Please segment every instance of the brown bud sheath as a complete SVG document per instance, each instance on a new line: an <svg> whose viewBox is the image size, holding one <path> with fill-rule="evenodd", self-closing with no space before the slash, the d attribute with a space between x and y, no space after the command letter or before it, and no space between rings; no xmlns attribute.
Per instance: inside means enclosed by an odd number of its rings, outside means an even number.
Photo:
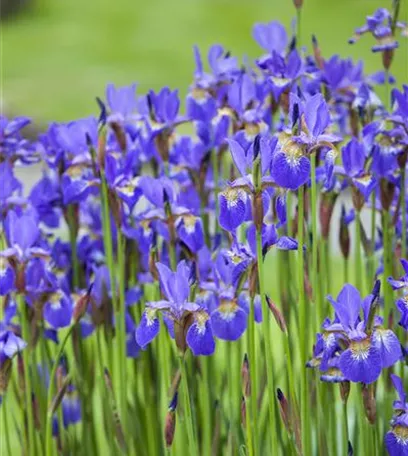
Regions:
<svg viewBox="0 0 408 456"><path fill-rule="evenodd" d="M58 389L57 393L52 402L49 409L50 413L54 414L57 410L63 399L65 395L71 380L70 376L67 376L62 382Z"/></svg>
<svg viewBox="0 0 408 456"><path fill-rule="evenodd" d="M249 397L251 394L250 373L249 366L249 362L247 354L245 353L243 362L241 370L242 384L242 388L244 397Z"/></svg>
<svg viewBox="0 0 408 456"><path fill-rule="evenodd" d="M392 63L394 54L394 50L392 49L386 49L386 50L382 52L382 60L383 66L386 71L390 68ZM388 77L388 75L385 76Z"/></svg>
<svg viewBox="0 0 408 456"><path fill-rule="evenodd" d="M103 129L101 133L98 138L97 153L97 161L100 169L104 169L105 167L106 146L106 129Z"/></svg>
<svg viewBox="0 0 408 456"><path fill-rule="evenodd" d="M340 383L340 395L343 402L344 403L346 404L347 403L350 392L350 383L349 381L345 381Z"/></svg>
<svg viewBox="0 0 408 456"><path fill-rule="evenodd" d="M380 198L382 207L385 211L389 211L390 208L393 201L395 190L395 184L383 178L383 179L380 180Z"/></svg>
<svg viewBox="0 0 408 456"><path fill-rule="evenodd" d="M353 186L352 185L351 192L351 193L353 205L357 212L360 212L364 205L365 201L363 194L360 191L357 187Z"/></svg>
<svg viewBox="0 0 408 456"><path fill-rule="evenodd" d="M281 389L277 388L277 396L279 404L279 411L283 422L288 432L291 433L292 431L290 416L290 414L289 405L287 400Z"/></svg>
<svg viewBox="0 0 408 456"><path fill-rule="evenodd" d="M374 384L367 385L363 383L362 388L362 394L364 407L366 416L370 424L375 424L376 420L376 404Z"/></svg>
<svg viewBox="0 0 408 456"><path fill-rule="evenodd" d="M177 391L176 391L171 402L166 416L165 423L165 427L164 431L166 446L169 448L172 444L174 438L176 426L176 413L175 413L177 405L178 395Z"/></svg>
<svg viewBox="0 0 408 456"><path fill-rule="evenodd" d="M241 422L243 427L246 428L246 403L245 398L246 397L242 396L241 401Z"/></svg>
<svg viewBox="0 0 408 456"><path fill-rule="evenodd" d="M331 222L336 199L337 199L337 194L333 192L328 192L323 193L320 201L319 216L320 216L321 232L323 239L327 240L329 238Z"/></svg>
<svg viewBox="0 0 408 456"><path fill-rule="evenodd" d="M73 320L74 324L76 324L82 319L86 312L91 299L90 293L88 291L87 293L81 296L77 301L74 307L73 312Z"/></svg>
<svg viewBox="0 0 408 456"><path fill-rule="evenodd" d="M343 216L341 216L339 232L339 239L340 249L344 258L348 259L349 258L350 248L350 240L349 229L347 224L344 220Z"/></svg>
<svg viewBox="0 0 408 456"><path fill-rule="evenodd" d="M12 363L11 359L7 358L6 358L4 362L2 364L0 370L0 396L5 394L8 386L11 375L11 371Z"/></svg>
<svg viewBox="0 0 408 456"><path fill-rule="evenodd" d="M126 139L126 135L124 130L122 126L117 122L111 122L110 125L114 133L119 146L121 150L121 151L125 151L127 146Z"/></svg>
<svg viewBox="0 0 408 456"><path fill-rule="evenodd" d="M274 302L272 301L268 295L266 295L266 298L268 306L274 317L276 321L276 322L283 333L287 333L287 327L285 319L282 313L278 308Z"/></svg>
<svg viewBox="0 0 408 456"><path fill-rule="evenodd" d="M300 9L301 8L303 4L303 0L293 0L294 5L296 9Z"/></svg>
<svg viewBox="0 0 408 456"><path fill-rule="evenodd" d="M253 211L254 223L257 230L259 232L262 228L263 221L264 215L263 202L262 195L262 191L258 192L257 192L254 198L253 207Z"/></svg>

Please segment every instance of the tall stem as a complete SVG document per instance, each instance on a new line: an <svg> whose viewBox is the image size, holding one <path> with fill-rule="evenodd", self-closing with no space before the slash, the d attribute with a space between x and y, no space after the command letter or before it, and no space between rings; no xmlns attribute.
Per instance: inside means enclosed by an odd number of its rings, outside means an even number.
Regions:
<svg viewBox="0 0 408 456"><path fill-rule="evenodd" d="M16 297L18 309L19 309L22 334L22 338L27 342L28 346L22 353L24 371L25 399L25 408L28 431L27 440L27 452L31 455L36 455L36 448L34 428L34 422L32 402L32 390L30 370L30 349L31 351L30 342L30 331L28 323L28 319L26 303L24 294L18 293Z"/></svg>
<svg viewBox="0 0 408 456"><path fill-rule="evenodd" d="M320 291L318 271L318 245L317 222L317 199L316 176L316 171L317 151L311 155L311 206L312 228L312 270L313 292L314 303L316 310L316 330L318 329L322 321L322 303L320 297ZM319 279L323 282L322 278ZM327 271L321 271L324 273Z"/></svg>
<svg viewBox="0 0 408 456"><path fill-rule="evenodd" d="M125 434L126 436L128 430L127 423L127 381L126 358L127 347L126 344L126 316L125 293L125 242L119 226L117 228L117 262L119 289L119 304L115 310L115 320L117 328L117 333L119 350L117 354L119 363L120 393L119 399L122 422Z"/></svg>
<svg viewBox="0 0 408 456"><path fill-rule="evenodd" d="M187 430L189 446L189 455L194 456L199 456L194 427L192 413L189 390L188 383L188 375L185 362L185 357L180 355L179 359L179 363L181 371L182 378L181 379L181 385L183 394L184 406L184 411Z"/></svg>
<svg viewBox="0 0 408 456"><path fill-rule="evenodd" d="M299 309L299 323L301 363L301 418L302 440L302 449L305 454L309 454L308 449L309 444L308 425L309 420L308 411L308 391L306 365L307 356L306 321L306 308L305 295L304 272L304 258L303 254L304 234L304 188L302 185L298 190L298 271L298 289L299 297L298 301Z"/></svg>
<svg viewBox="0 0 408 456"><path fill-rule="evenodd" d="M250 370L251 394L249 401L250 403L252 423L250 423L253 429L253 433L254 437L253 442L254 446L253 451L256 456L258 455L258 450L257 446L259 442L257 438L257 423L258 419L257 402L258 393L257 372L257 359L256 355L255 332L254 298L251 298L248 330L248 350Z"/></svg>
<svg viewBox="0 0 408 456"><path fill-rule="evenodd" d="M384 266L383 281L382 285L384 296L384 321L385 325L388 325L388 319L391 311L393 298L392 293L392 289L387 280L388 277L392 276L392 241L390 235L390 217L389 212L384 210L382 215L383 233L383 262Z"/></svg>
<svg viewBox="0 0 408 456"><path fill-rule="evenodd" d="M72 280L73 290L79 288L80 284L80 273L78 257L77 250L77 237L75 225L76 225L75 218L75 209L74 205L70 204L67 208L67 216L68 222L70 243L71 251L72 273L73 273Z"/></svg>
<svg viewBox="0 0 408 456"><path fill-rule="evenodd" d="M53 414L51 408L51 404L53 399L54 389L54 381L59 362L64 350L66 344L73 330L74 326L72 324L69 328L59 347L58 351L55 357L49 379L49 384L47 396L47 408L46 427L45 452L46 456L52 456L53 452L52 447L52 422Z"/></svg>
<svg viewBox="0 0 408 456"><path fill-rule="evenodd" d="M361 290L364 290L363 281L362 256L361 258L361 234L360 217L360 213L356 211L355 222L355 265L356 287Z"/></svg>
<svg viewBox="0 0 408 456"><path fill-rule="evenodd" d="M219 208L218 196L219 190L219 174L218 157L217 152L214 148L211 153L212 164L213 172L214 188L215 210L214 233L217 234L219 233L219 226L218 222Z"/></svg>
<svg viewBox="0 0 408 456"><path fill-rule="evenodd" d="M406 164L401 169L401 184L400 188L401 194L401 204L402 226L402 233L401 237L402 247L402 258L407 259L407 214L406 191Z"/></svg>
<svg viewBox="0 0 408 456"><path fill-rule="evenodd" d="M276 417L275 382L273 368L274 360L270 330L270 314L266 298L264 283L264 270L262 246L262 235L261 230L258 229L256 235L257 258L258 270L259 290L261 299L262 313L263 317L262 321L263 329L263 334L265 339L264 348L264 358L266 362L268 396L269 406L269 418L272 444L271 451L273 453L278 450L278 446L276 422Z"/></svg>

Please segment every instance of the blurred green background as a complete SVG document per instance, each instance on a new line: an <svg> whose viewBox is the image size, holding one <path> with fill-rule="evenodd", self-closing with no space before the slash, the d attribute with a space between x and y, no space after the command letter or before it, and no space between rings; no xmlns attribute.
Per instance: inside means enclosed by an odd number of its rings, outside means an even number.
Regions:
<svg viewBox="0 0 408 456"><path fill-rule="evenodd" d="M292 0L49 0L33 0L32 5L14 18L2 24L2 80L4 101L7 113L31 115L41 123L53 120L63 121L91 114L96 110L95 95L103 96L106 84L110 81L122 86L137 81L139 93L166 85L179 89L184 96L191 81L193 69L192 45L197 44L205 53L211 44L220 43L240 58L246 55L253 58L262 53L251 36L252 25L257 21L266 22L277 18L289 28L295 13ZM302 43L309 46L312 32L318 36L324 58L335 53L364 59L368 73L381 69L381 57L370 53L372 40L366 36L353 46L346 44L355 27L363 24L365 16L381 6L391 7L391 0L304 0L302 19ZM400 84L408 81L408 38L401 38L392 71ZM402 0L401 19L406 20L408 13L407 0Z"/></svg>

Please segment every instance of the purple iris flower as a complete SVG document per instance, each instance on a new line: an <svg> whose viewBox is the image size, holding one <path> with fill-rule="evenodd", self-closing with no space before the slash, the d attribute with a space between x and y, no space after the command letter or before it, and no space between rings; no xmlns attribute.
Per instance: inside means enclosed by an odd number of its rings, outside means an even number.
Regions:
<svg viewBox="0 0 408 456"><path fill-rule="evenodd" d="M395 389L398 394L398 399L393 404L394 414L391 420L391 430L385 434L385 446L390 456L403 456L408 454L408 407L407 396L404 389L404 385L402 379L394 374L391 374L391 379Z"/></svg>
<svg viewBox="0 0 408 456"><path fill-rule="evenodd" d="M176 329L182 331L181 337L185 340L180 341L182 343L186 342L192 351L194 355L211 355L215 349L215 344L209 319L208 313L197 304L189 301L190 287L191 269L184 260L179 263L175 272L171 271L168 267L161 263L156 264L159 275L161 288L164 294L167 299L161 301L148 303L136 330L136 341L142 348L149 344L158 334L160 327L160 321L158 315L158 311L165 311L170 318L174 321ZM187 325L188 329L184 326Z"/></svg>
<svg viewBox="0 0 408 456"><path fill-rule="evenodd" d="M362 299L357 289L347 283L340 292L336 300L328 296L329 300L335 309L335 317L333 321L326 319L322 327L324 331L318 338L314 353L314 359L308 363L309 367L319 366L321 371L325 372L325 381L345 381L362 382L368 384L377 380L382 370L391 366L401 359L403 355L400 343L393 331L382 327L382 319L372 314L373 306L379 295L379 288L376 284L372 294Z"/></svg>
<svg viewBox="0 0 408 456"><path fill-rule="evenodd" d="M24 340L17 336L11 331L8 330L0 332L0 371L2 366L7 359L12 359L15 355L23 350L27 345L27 344Z"/></svg>
<svg viewBox="0 0 408 456"><path fill-rule="evenodd" d="M398 47L398 43L393 36L391 27L392 23L392 15L386 8L378 8L372 16L367 16L365 24L355 30L355 36L348 40L350 44L354 44L364 33L371 33L378 43L372 47L372 52L382 52L394 49Z"/></svg>
<svg viewBox="0 0 408 456"><path fill-rule="evenodd" d="M17 117L11 120L10 120L4 116L0 115L0 157L2 162L19 159L23 164L29 164L38 161L38 155L34 144L30 144L28 140L24 139L20 131L32 121L26 117Z"/></svg>
<svg viewBox="0 0 408 456"><path fill-rule="evenodd" d="M52 327L56 329L62 328L70 325L72 316L73 307L72 302L69 296L64 293L64 292L60 290L51 294L47 299L44 306L43 313L45 321Z"/></svg>
<svg viewBox="0 0 408 456"><path fill-rule="evenodd" d="M7 204L8 200L12 197L15 192L20 191L22 187L20 182L15 178L13 171L13 167L9 161L5 161L0 164L0 183L1 181L0 190L0 207Z"/></svg>
<svg viewBox="0 0 408 456"><path fill-rule="evenodd" d="M408 332L408 261L402 258L400 261L405 273L403 276L398 279L395 279L391 277L387 278L388 283L392 286L393 290L403 290L404 295L396 300L396 305L401 315L399 325L403 327Z"/></svg>

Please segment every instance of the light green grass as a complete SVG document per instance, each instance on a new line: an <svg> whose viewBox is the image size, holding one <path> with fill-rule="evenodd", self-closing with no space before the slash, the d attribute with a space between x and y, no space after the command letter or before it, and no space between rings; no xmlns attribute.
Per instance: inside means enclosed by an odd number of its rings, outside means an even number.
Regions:
<svg viewBox="0 0 408 456"><path fill-rule="evenodd" d="M14 113L27 114L44 121L69 119L87 115L95 112L94 96L103 94L107 82L124 85L136 80L140 92L166 85L180 88L185 95L193 70L192 45L197 44L205 51L211 44L219 42L240 58L246 54L251 58L259 55L260 50L250 36L254 22L278 19L289 27L295 11L291 0L153 0L149 1L131 0L69 0L37 0L33 9L3 26L2 78L5 102ZM305 0L302 27L303 43L309 45L311 34L315 33L319 39L324 57L335 53L365 60L368 72L372 72L380 68L380 57L369 52L371 41L368 36L352 47L346 44L355 27L362 24L365 16L381 6L391 6L391 0ZM404 37L392 70L401 82L408 82L408 41ZM408 9L407 0L402 0L402 17L406 17Z"/></svg>

